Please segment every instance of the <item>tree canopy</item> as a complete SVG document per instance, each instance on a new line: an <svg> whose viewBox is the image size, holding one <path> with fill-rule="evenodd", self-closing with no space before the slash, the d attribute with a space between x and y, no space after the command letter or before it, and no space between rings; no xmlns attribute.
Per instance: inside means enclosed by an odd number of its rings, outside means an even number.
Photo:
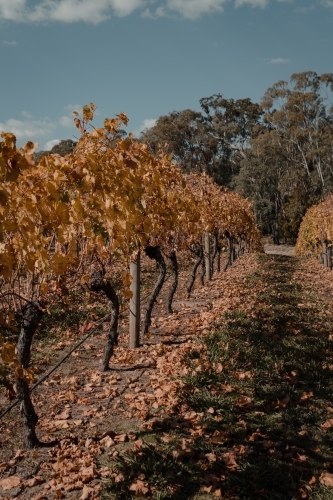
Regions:
<svg viewBox="0 0 333 500"><path fill-rule="evenodd" d="M257 221L264 233L272 234L276 244L283 237L290 240L296 239L300 223L308 207L324 198L333 188L333 73L318 75L313 70L291 75L290 81L279 81L266 91L260 103L254 103L248 98L235 100L224 98L220 93L200 99L201 111L185 110L172 112L168 115L159 117L154 127L142 133L140 140L149 144L154 153L161 146L178 162L186 173L203 172L212 177L219 185L225 185L253 201Z"/></svg>

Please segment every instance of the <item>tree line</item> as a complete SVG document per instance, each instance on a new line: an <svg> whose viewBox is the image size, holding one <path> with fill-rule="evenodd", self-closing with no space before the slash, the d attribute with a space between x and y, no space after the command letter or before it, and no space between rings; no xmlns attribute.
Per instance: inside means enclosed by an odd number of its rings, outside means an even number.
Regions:
<svg viewBox="0 0 333 500"><path fill-rule="evenodd" d="M186 172L204 172L213 178L216 183L226 186L250 199L253 204L256 220L263 234L271 234L276 245L283 239L295 243L301 221L308 208L324 199L333 188L333 73L319 75L312 71L292 74L289 81L279 81L267 90L259 103L254 103L248 98L235 100L225 98L220 94L200 99L201 111L185 110L172 112L167 115L159 117L155 125L141 134L140 140L149 145L155 154L161 145Z"/></svg>

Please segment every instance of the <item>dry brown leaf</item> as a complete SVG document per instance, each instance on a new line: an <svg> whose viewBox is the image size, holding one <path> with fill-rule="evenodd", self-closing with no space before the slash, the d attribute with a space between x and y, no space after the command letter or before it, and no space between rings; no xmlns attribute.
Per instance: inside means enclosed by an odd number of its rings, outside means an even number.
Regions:
<svg viewBox="0 0 333 500"><path fill-rule="evenodd" d="M235 456L235 454L231 452L227 452L222 455L223 460L225 463L228 469L231 470L237 469L239 466L236 461Z"/></svg>
<svg viewBox="0 0 333 500"><path fill-rule="evenodd" d="M319 479L320 483L326 485L324 486L333 487L333 474L326 471L322 473Z"/></svg>
<svg viewBox="0 0 333 500"><path fill-rule="evenodd" d="M91 496L94 492L94 489L85 485L83 487L82 494L80 498L80 500L88 500L93 497Z"/></svg>
<svg viewBox="0 0 333 500"><path fill-rule="evenodd" d="M108 435L106 436L100 440L100 444L108 448L115 445L115 441L109 436Z"/></svg>
<svg viewBox="0 0 333 500"><path fill-rule="evenodd" d="M115 436L114 439L115 442L125 442L129 439L128 438L127 434L122 434Z"/></svg>
<svg viewBox="0 0 333 500"><path fill-rule="evenodd" d="M0 481L0 487L4 490L8 490L19 486L21 482L21 479L17 476L10 476L6 478L1 480Z"/></svg>
<svg viewBox="0 0 333 500"><path fill-rule="evenodd" d="M54 423L57 428L59 428L64 429L69 427L67 420L56 420Z"/></svg>
<svg viewBox="0 0 333 500"><path fill-rule="evenodd" d="M329 419L326 421L322 424L321 423L321 428L325 430L329 430L329 429L333 428L333 419Z"/></svg>
<svg viewBox="0 0 333 500"><path fill-rule="evenodd" d="M247 407L252 406L252 399L250 397L242 395L242 396L239 397L237 401L237 406L241 408L242 407Z"/></svg>
<svg viewBox="0 0 333 500"><path fill-rule="evenodd" d="M209 461L210 462L214 462L218 459L217 458L216 454L212 453L209 453L205 454L205 455Z"/></svg>
<svg viewBox="0 0 333 500"><path fill-rule="evenodd" d="M308 497L308 494L306 490L303 488L299 488L298 493L298 498L305 499L309 498Z"/></svg>
<svg viewBox="0 0 333 500"><path fill-rule="evenodd" d="M43 477L39 476L34 476L34 477L25 481L24 484L25 487L33 487L44 482L44 481Z"/></svg>
<svg viewBox="0 0 333 500"><path fill-rule="evenodd" d="M146 495L149 491L149 489L144 481L138 480L129 487L130 491L134 491L137 494L141 494Z"/></svg>

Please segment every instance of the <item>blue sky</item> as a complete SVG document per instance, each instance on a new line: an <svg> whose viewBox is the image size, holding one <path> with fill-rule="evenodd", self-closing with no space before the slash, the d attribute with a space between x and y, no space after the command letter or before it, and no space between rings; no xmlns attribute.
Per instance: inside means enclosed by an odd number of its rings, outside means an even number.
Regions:
<svg viewBox="0 0 333 500"><path fill-rule="evenodd" d="M320 73L333 72L333 0L0 0L0 50L1 66L0 91L0 130L11 131L17 135L19 146L30 140L39 142L39 149L48 149L60 139L77 138L79 134L73 123L73 110L80 110L85 103L94 102L98 109L95 124L100 127L103 119L124 111L130 120L127 130L137 134L146 126L151 126L158 117L174 110L200 109L199 99L218 93L233 99L249 97L258 102L267 88L279 80L288 80L292 73L310 70Z"/></svg>

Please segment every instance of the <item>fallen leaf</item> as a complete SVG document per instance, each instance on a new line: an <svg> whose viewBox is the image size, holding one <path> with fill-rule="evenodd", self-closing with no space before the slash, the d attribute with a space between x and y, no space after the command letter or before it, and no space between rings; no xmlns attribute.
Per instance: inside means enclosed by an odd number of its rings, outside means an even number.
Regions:
<svg viewBox="0 0 333 500"><path fill-rule="evenodd" d="M306 490L302 488L299 488L298 493L298 498L305 499L309 498L308 497L308 494Z"/></svg>
<svg viewBox="0 0 333 500"><path fill-rule="evenodd" d="M102 445L108 448L115 445L115 441L109 436L108 435L106 436L100 440L101 445Z"/></svg>
<svg viewBox="0 0 333 500"><path fill-rule="evenodd" d="M83 487L82 494L80 498L80 500L89 500L91 498L91 494L94 493L94 489L85 485Z"/></svg>
<svg viewBox="0 0 333 500"><path fill-rule="evenodd" d="M329 419L326 421L322 424L321 423L321 428L327 430L331 429L332 427L333 429L333 419Z"/></svg>
<svg viewBox="0 0 333 500"><path fill-rule="evenodd" d="M64 429L69 427L67 420L57 420L54 422L57 428L61 428Z"/></svg>
<svg viewBox="0 0 333 500"><path fill-rule="evenodd" d="M71 410L67 409L65 411L59 414L54 417L57 420L66 420L66 419L70 418L70 411Z"/></svg>
<svg viewBox="0 0 333 500"><path fill-rule="evenodd" d="M24 484L25 487L33 487L44 482L44 479L40 476L34 476L34 477L25 481Z"/></svg>
<svg viewBox="0 0 333 500"><path fill-rule="evenodd" d="M209 453L205 454L205 455L209 461L210 462L215 462L217 459L216 454L212 453Z"/></svg>
<svg viewBox="0 0 333 500"><path fill-rule="evenodd" d="M325 485L326 486L333 487L333 474L325 471L325 472L322 473L319 479L320 483Z"/></svg>
<svg viewBox="0 0 333 500"><path fill-rule="evenodd" d="M19 486L21 481L21 479L17 476L10 476L6 478L1 480L0 481L0 487L5 490L8 490Z"/></svg>
<svg viewBox="0 0 333 500"><path fill-rule="evenodd" d="M128 438L127 434L122 434L115 436L114 439L115 442L125 442L129 439Z"/></svg>
<svg viewBox="0 0 333 500"><path fill-rule="evenodd" d="M135 493L140 494L146 495L149 491L149 489L143 481L139 480L138 480L134 483L132 483L129 489L131 490L129 491L134 491Z"/></svg>

